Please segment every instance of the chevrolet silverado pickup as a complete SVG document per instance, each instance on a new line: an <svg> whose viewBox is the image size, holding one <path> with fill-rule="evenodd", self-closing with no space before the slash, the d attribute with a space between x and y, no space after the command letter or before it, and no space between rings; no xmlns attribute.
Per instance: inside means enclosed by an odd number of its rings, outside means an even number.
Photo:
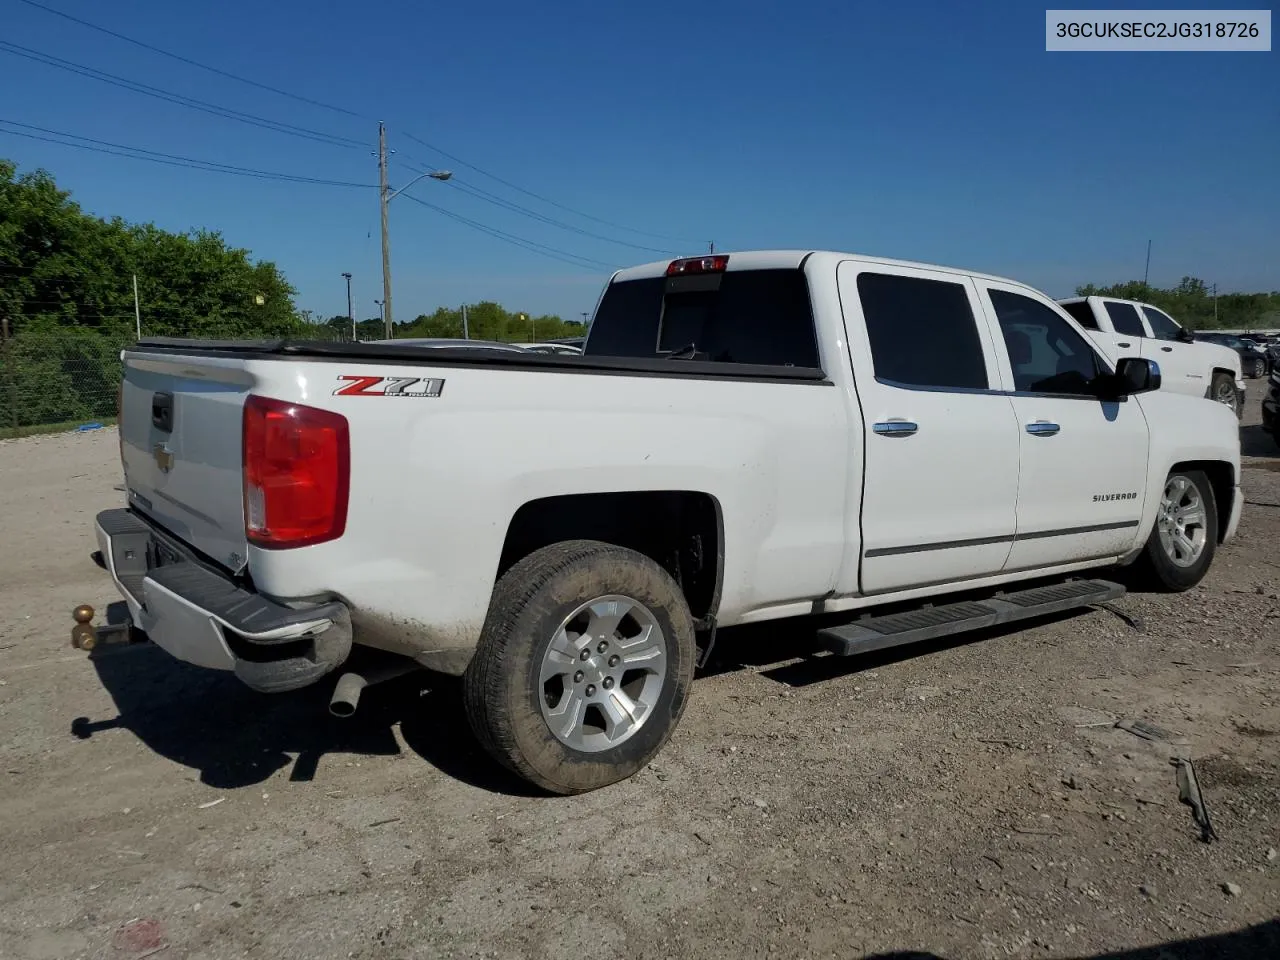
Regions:
<svg viewBox="0 0 1280 960"><path fill-rule="evenodd" d="M1088 333L1113 362L1124 356L1139 356L1154 360L1161 366L1163 390L1207 398L1231 407L1239 417L1242 413L1246 389L1242 374L1242 364L1238 353L1218 344L1201 341L1166 313L1149 304L1109 297L1089 296L1059 300L1060 304Z"/></svg>
<svg viewBox="0 0 1280 960"><path fill-rule="evenodd" d="M313 685L343 667L354 650L462 676L466 714L480 742L501 763L550 792L584 792L632 775L658 752L681 717L695 671L720 627L816 614L822 646L843 655L1083 606L1119 595L1124 587L1084 573L1127 564L1160 589L1185 590L1202 579L1219 545L1233 537L1241 512L1238 423L1226 407L1165 390L1156 356L1109 359L1056 302L1023 284L961 270L830 252L778 251L692 257L620 270L604 287L581 356L375 343L142 341L123 352L120 435L127 503L96 518L98 546L137 627L179 660L233 673L259 692Z"/></svg>

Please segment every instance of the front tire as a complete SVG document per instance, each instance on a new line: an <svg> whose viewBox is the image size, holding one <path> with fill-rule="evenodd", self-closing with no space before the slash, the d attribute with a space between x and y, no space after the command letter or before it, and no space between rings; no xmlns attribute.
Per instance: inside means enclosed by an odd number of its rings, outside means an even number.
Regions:
<svg viewBox="0 0 1280 960"><path fill-rule="evenodd" d="M1267 365L1266 361L1260 358L1254 358L1252 363L1250 377L1254 379L1258 379L1267 375Z"/></svg>
<svg viewBox="0 0 1280 960"><path fill-rule="evenodd" d="M1162 592L1182 592L1198 584L1206 574L1216 551L1218 532L1217 508L1212 487L1204 473L1197 470L1174 470L1167 478L1154 526L1136 566L1139 574L1147 584Z"/></svg>
<svg viewBox="0 0 1280 960"><path fill-rule="evenodd" d="M526 780L555 794L573 794L596 789L628 778L648 764L667 741L681 717L694 673L696 648L693 620L679 585L652 559L635 551L596 541L567 541L538 550L513 566L496 585L478 648L463 680L467 715L478 740L494 758Z"/></svg>
<svg viewBox="0 0 1280 960"><path fill-rule="evenodd" d="M1217 373L1212 377L1210 392L1210 396L1213 400L1229 407L1239 418L1242 414L1242 404L1238 396L1234 379L1230 373Z"/></svg>

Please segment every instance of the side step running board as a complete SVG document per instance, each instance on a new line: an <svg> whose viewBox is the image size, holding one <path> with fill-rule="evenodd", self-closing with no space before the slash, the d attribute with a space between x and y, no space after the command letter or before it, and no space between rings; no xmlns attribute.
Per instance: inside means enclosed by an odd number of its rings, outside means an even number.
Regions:
<svg viewBox="0 0 1280 960"><path fill-rule="evenodd" d="M1001 594L986 600L960 602L877 617L866 617L854 623L828 628L818 632L819 641L835 655L854 655L1089 606L1118 598L1126 593L1124 586L1104 580L1076 580L1063 583Z"/></svg>

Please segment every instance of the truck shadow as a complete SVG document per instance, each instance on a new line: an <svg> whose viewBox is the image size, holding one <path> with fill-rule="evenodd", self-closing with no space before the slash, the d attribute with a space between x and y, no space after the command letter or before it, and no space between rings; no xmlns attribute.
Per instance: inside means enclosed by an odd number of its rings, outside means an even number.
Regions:
<svg viewBox="0 0 1280 960"><path fill-rule="evenodd" d="M354 717L339 720L327 712L334 679L289 694L255 694L232 675L186 665L146 642L100 645L88 657L118 711L114 718L75 717L70 733L84 740L119 728L130 732L157 754L197 770L202 783L225 790L260 784L287 767L290 781L315 780L322 757L338 754L387 758L401 753L401 743L449 777L489 792L536 797L540 792L493 761L477 743L466 722L460 680L423 670L368 688ZM789 686L806 686L1078 615L1069 613L851 657L822 655L815 645L815 629L824 621L808 618L721 630L711 661L700 677L748 669ZM107 610L107 622L119 622L127 614L122 603Z"/></svg>
<svg viewBox="0 0 1280 960"><path fill-rule="evenodd" d="M1275 919L1227 933L1167 942L1147 947L1085 955L1072 955L1077 960L1272 960L1280 955L1280 921ZM933 952L906 950L864 956L864 960L948 960Z"/></svg>
<svg viewBox="0 0 1280 960"><path fill-rule="evenodd" d="M534 790L491 760L475 740L464 718L460 681L423 671L385 682L367 690L354 717L337 719L327 712L333 682L323 682L293 693L268 695L252 692L232 675L186 665L149 643L101 644L87 656L118 710L116 717L77 717L70 724L71 735L87 740L112 730L128 730L154 752L198 771L201 782L216 788L233 789L260 784L286 767L291 781L313 781L323 757L338 754L387 758L403 752L393 729L398 723L403 744L449 777L491 792L528 795ZM108 609L107 622L119 622L121 611Z"/></svg>
<svg viewBox="0 0 1280 960"><path fill-rule="evenodd" d="M1241 452L1243 456L1263 458L1280 458L1280 443L1260 425L1242 426L1240 430Z"/></svg>

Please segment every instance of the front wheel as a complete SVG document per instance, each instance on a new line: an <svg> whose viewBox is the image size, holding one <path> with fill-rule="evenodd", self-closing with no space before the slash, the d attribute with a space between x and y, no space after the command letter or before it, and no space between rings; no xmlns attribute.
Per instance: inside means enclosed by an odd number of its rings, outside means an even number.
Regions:
<svg viewBox="0 0 1280 960"><path fill-rule="evenodd" d="M1141 574L1156 589L1168 592L1182 592L1198 584L1207 573L1216 550L1218 531L1216 503L1211 485L1203 472L1195 470L1175 470L1169 474L1162 493L1155 524L1137 565Z"/></svg>
<svg viewBox="0 0 1280 960"><path fill-rule="evenodd" d="M1258 379L1266 376L1267 370L1267 362L1261 358L1254 358L1252 363L1250 377L1254 379Z"/></svg>
<svg viewBox="0 0 1280 960"><path fill-rule="evenodd" d="M525 779L553 793L573 795L628 778L649 763L666 742L680 720L694 673L696 644L692 617L678 583L652 559L632 550L595 541L567 541L538 550L513 566L496 586L478 648L464 678L467 717L480 742L493 757Z"/></svg>
<svg viewBox="0 0 1280 960"><path fill-rule="evenodd" d="M1242 413L1240 400L1237 393L1234 379L1230 373L1218 373L1213 376L1210 392L1211 398L1217 402L1229 407L1238 417Z"/></svg>

